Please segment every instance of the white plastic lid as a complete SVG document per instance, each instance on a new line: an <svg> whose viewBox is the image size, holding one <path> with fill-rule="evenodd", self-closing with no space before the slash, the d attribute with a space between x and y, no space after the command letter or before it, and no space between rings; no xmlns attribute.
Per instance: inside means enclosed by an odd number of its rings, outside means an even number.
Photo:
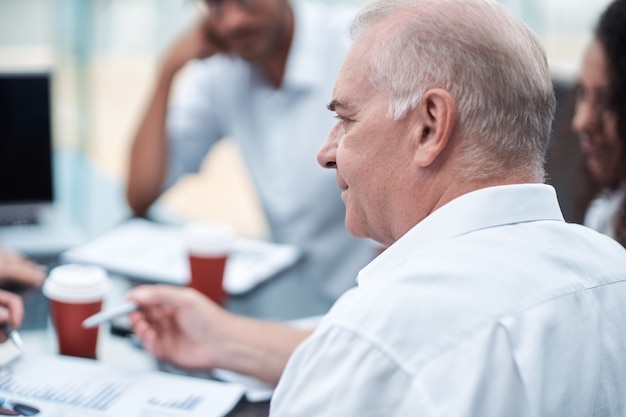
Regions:
<svg viewBox="0 0 626 417"><path fill-rule="evenodd" d="M184 226L184 239L188 249L192 253L199 255L218 255L227 254L231 248L236 236L234 229L229 225L225 223L213 222L190 222Z"/></svg>
<svg viewBox="0 0 626 417"><path fill-rule="evenodd" d="M85 303L101 300L109 290L109 278L105 270L97 266L74 264L67 264L53 268L46 279L43 286L43 292L46 297L59 301Z"/></svg>

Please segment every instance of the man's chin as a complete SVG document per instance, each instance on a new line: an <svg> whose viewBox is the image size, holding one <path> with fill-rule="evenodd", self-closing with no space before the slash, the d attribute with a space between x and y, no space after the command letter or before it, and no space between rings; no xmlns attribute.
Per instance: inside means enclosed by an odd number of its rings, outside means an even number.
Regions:
<svg viewBox="0 0 626 417"><path fill-rule="evenodd" d="M229 52L238 56L242 59L249 62L254 63L258 63L264 61L268 55L264 48L255 43L249 42L232 42L229 47Z"/></svg>
<svg viewBox="0 0 626 417"><path fill-rule="evenodd" d="M354 236L358 238L366 238L369 236L364 229L363 231L363 224L354 221L354 216L350 215L350 213L346 210L346 216L344 224L349 233Z"/></svg>

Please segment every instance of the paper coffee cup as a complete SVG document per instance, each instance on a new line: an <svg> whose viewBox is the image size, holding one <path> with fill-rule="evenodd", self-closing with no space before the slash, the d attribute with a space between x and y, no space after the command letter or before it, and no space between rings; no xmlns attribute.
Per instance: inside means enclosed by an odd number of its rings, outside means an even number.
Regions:
<svg viewBox="0 0 626 417"><path fill-rule="evenodd" d="M223 287L224 273L229 255L236 236L233 228L228 224L213 222L191 222L184 227L184 238L188 253L190 273L189 286L199 291L217 303L224 304L226 293Z"/></svg>
<svg viewBox="0 0 626 417"><path fill-rule="evenodd" d="M103 298L107 294L109 287L109 279L105 270L95 266L72 264L57 266L51 270L43 285L43 293L50 301L51 316L57 338L59 354L65 355L95 358L97 345L98 328L86 329L82 327L82 321L101 310Z"/></svg>

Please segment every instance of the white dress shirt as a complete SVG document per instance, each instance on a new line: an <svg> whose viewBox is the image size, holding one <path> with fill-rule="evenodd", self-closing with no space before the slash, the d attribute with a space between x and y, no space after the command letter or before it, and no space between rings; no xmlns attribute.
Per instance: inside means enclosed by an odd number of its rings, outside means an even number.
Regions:
<svg viewBox="0 0 626 417"><path fill-rule="evenodd" d="M616 238L616 222L618 214L624 198L624 186L622 185L614 190L605 190L591 202L585 214L584 224L599 232L603 233L613 238Z"/></svg>
<svg viewBox="0 0 626 417"><path fill-rule="evenodd" d="M548 185L528 184L492 187L466 194L439 208L402 237L359 273L357 286L338 300L312 336L298 348L290 359L272 400L270 416L372 416L529 417L626 416L626 251L615 241L586 227L564 223L554 189Z"/></svg>
<svg viewBox="0 0 626 417"><path fill-rule="evenodd" d="M332 113L326 107L331 100L334 82L351 42L347 34L347 26L354 13L352 8L299 1L294 2L295 30L282 86L277 89L270 85L256 67L236 57L218 55L191 65L177 85L168 116L168 135L170 142L170 160L168 186L186 172L196 172L213 143L227 136L235 142L242 154L268 222L271 241L294 244L303 249L302 278L307 279L330 301L328 307L347 289L354 286L356 273L375 256L376 245L371 241L352 237L344 227L345 210L333 171L321 168L315 158L335 121Z"/></svg>

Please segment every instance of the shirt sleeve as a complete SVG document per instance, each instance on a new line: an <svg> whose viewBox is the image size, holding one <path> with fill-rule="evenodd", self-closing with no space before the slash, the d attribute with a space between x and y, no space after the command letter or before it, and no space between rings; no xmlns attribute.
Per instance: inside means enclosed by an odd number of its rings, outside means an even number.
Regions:
<svg viewBox="0 0 626 417"><path fill-rule="evenodd" d="M454 349L445 351L418 367L410 363L400 363L387 353L383 345L369 343L366 339L335 327L318 336L313 336L295 352L276 391L271 408L271 417L284 417L310 415L321 416L392 416L397 417L414 416L469 417L530 416L523 380L512 352L508 331L502 327L491 328L475 335Z"/></svg>
<svg viewBox="0 0 626 417"><path fill-rule="evenodd" d="M335 327L313 336L300 347L291 358L272 400L270 413L271 417L310 416L322 417L327 416L393 416L410 386L410 378L386 353L349 331Z"/></svg>
<svg viewBox="0 0 626 417"><path fill-rule="evenodd" d="M208 60L191 63L184 71L176 83L168 109L166 127L169 150L169 157L168 172L164 188L171 186L184 174L197 172L210 148L225 135L218 107L214 103L219 102L219 90L214 87L216 79L212 61Z"/></svg>

